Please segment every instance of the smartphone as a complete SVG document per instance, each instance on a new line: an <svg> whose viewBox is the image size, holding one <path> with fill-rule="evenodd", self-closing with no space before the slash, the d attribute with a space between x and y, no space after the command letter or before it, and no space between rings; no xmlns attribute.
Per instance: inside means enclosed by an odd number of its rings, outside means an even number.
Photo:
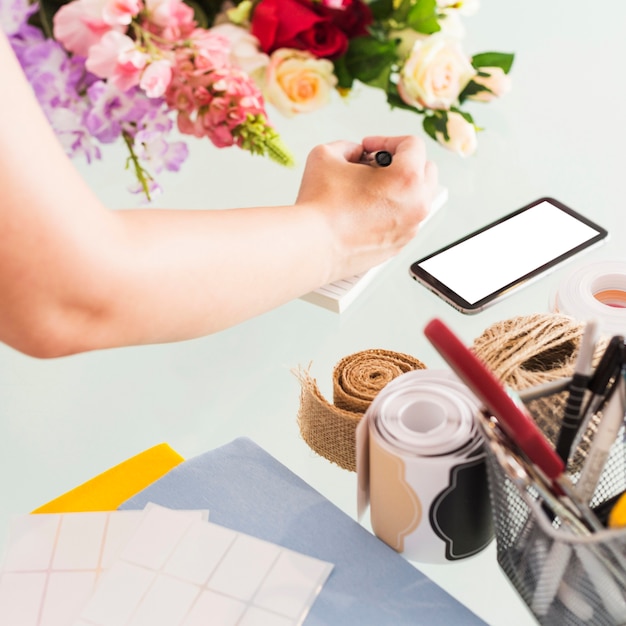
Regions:
<svg viewBox="0 0 626 626"><path fill-rule="evenodd" d="M573 256L604 241L609 234L606 230L562 203L550 197L543 197L416 261L410 267L410 276L463 313L476 313L537 278Z"/></svg>

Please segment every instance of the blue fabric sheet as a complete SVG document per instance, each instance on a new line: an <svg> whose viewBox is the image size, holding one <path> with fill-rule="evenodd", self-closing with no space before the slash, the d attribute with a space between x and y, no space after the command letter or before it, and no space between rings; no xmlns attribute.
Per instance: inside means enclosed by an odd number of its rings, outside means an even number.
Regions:
<svg viewBox="0 0 626 626"><path fill-rule="evenodd" d="M120 509L138 509L151 502L176 509L209 509L211 521L329 562L335 566L305 621L305 626L440 626L485 624L476 615L364 528L248 438L239 438L226 445L183 462L150 486L123 504Z"/></svg>

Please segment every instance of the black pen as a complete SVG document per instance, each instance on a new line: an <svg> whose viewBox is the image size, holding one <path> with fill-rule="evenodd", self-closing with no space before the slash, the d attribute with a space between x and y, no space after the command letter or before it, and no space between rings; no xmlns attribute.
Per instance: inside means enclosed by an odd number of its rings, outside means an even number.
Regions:
<svg viewBox="0 0 626 626"><path fill-rule="evenodd" d="M613 383L621 373L624 354L624 336L616 335L611 338L599 362L588 383L588 388L592 394L584 408L577 433L569 453L573 453L578 446L592 418L602 406Z"/></svg>
<svg viewBox="0 0 626 626"><path fill-rule="evenodd" d="M387 151L382 150L380 151L372 152L368 152L364 151L362 154L359 162L365 164L369 165L373 167L388 167L392 162L392 154Z"/></svg>
<svg viewBox="0 0 626 626"><path fill-rule="evenodd" d="M569 393L567 398L562 421L559 431L556 444L556 451L563 461L567 463L574 438L579 429L582 416L581 409L590 378L592 362L595 345L597 329L597 322L591 319L587 324L580 341L579 350L574 373L568 388Z"/></svg>

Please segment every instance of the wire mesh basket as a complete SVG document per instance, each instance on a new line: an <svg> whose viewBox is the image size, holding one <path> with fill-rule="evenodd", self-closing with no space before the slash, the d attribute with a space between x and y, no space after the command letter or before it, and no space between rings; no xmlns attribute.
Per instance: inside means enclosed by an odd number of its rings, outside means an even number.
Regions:
<svg viewBox="0 0 626 626"><path fill-rule="evenodd" d="M540 624L557 626L582 625L614 626L626 624L626 530L601 530L585 535L575 534L552 509L547 509L545 495L532 482L525 479L516 459L519 451L498 427L496 419L483 412L478 419L486 438L487 468L499 564ZM604 521L613 502L626 488L626 441L623 426L613 446L596 490L589 505L599 520ZM526 404L539 427L554 445L554 426L562 405L562 398L556 397ZM595 426L592 421L571 458L567 473L574 485Z"/></svg>

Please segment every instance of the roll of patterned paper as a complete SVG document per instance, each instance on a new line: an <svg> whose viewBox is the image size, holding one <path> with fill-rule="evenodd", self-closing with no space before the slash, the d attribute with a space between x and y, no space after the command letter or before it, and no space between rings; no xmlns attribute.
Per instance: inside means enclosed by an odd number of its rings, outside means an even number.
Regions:
<svg viewBox="0 0 626 626"><path fill-rule="evenodd" d="M483 442L474 419L480 404L465 385L450 371L418 370L401 375L386 386L372 402L358 428L357 439L357 470L359 486L359 516L369 501L372 530L379 538L411 560L435 563L454 561L474 555L486 547L493 537L493 525L487 480Z"/></svg>
<svg viewBox="0 0 626 626"><path fill-rule="evenodd" d="M564 279L558 286L551 298L550 306L553 311L565 314L584 321L591 319L597 320L600 330L609 335L619 334L626 335L626 261L616 260L612 261L600 261L579 267L571 272Z"/></svg>

